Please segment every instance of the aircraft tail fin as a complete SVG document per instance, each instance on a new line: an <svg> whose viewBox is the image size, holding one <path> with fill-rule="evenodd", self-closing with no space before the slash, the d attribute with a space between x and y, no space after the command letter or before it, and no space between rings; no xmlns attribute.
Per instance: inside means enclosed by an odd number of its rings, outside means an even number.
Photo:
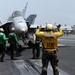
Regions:
<svg viewBox="0 0 75 75"><path fill-rule="evenodd" d="M35 20L35 18L38 16L36 14L32 14L26 19L27 23L28 21L30 25L33 24L34 24Z"/></svg>
<svg viewBox="0 0 75 75"><path fill-rule="evenodd" d="M28 2L27 2L25 7L22 12L23 16L24 19L26 12L26 11L28 4Z"/></svg>

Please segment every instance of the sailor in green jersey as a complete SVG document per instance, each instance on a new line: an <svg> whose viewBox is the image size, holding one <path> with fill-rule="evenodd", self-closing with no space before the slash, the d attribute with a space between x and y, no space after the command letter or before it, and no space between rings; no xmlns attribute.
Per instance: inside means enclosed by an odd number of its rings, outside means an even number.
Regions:
<svg viewBox="0 0 75 75"><path fill-rule="evenodd" d="M12 60L16 59L16 54L18 41L18 38L15 32L15 28L11 28L11 32L8 37L9 37L8 43L10 44L11 54L11 58Z"/></svg>
<svg viewBox="0 0 75 75"><path fill-rule="evenodd" d="M5 53L6 48L5 47L6 42L8 39L6 36L3 32L4 32L3 28L0 28L0 56L1 54L0 61L3 62L4 61Z"/></svg>

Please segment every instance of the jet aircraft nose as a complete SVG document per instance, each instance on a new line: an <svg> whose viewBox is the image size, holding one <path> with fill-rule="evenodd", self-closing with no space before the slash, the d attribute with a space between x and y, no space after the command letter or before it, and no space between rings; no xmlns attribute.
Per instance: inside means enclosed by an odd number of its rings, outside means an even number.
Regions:
<svg viewBox="0 0 75 75"><path fill-rule="evenodd" d="M24 28L19 29L24 32L27 30Z"/></svg>

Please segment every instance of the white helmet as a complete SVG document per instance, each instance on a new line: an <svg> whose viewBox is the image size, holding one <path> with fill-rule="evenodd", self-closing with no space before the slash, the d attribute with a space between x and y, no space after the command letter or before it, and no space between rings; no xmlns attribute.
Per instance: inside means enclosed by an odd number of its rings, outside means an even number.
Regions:
<svg viewBox="0 0 75 75"><path fill-rule="evenodd" d="M11 31L15 31L15 28L13 27L12 26Z"/></svg>
<svg viewBox="0 0 75 75"><path fill-rule="evenodd" d="M0 31L3 32L4 32L4 29L2 28L0 28Z"/></svg>
<svg viewBox="0 0 75 75"><path fill-rule="evenodd" d="M48 30L54 30L54 28L53 24L46 24L46 25L45 29Z"/></svg>
<svg viewBox="0 0 75 75"><path fill-rule="evenodd" d="M12 26L11 30L15 30L14 26L13 28Z"/></svg>

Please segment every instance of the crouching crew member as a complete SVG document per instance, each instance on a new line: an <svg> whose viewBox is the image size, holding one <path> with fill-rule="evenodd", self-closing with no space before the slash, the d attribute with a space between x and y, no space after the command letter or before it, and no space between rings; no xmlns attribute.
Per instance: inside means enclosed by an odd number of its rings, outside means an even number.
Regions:
<svg viewBox="0 0 75 75"><path fill-rule="evenodd" d="M18 38L15 32L15 28L11 28L11 32L8 37L9 37L9 40L8 41L10 45L11 53L11 60L17 59L16 58L16 54L18 41Z"/></svg>
<svg viewBox="0 0 75 75"><path fill-rule="evenodd" d="M36 33L35 33L37 37L41 38L42 42L42 71L41 75L47 75L47 69L49 61L50 61L51 65L53 69L53 74L55 75L59 75L58 68L57 69L58 64L58 60L56 52L57 52L57 38L63 35L63 32L61 28L60 27L56 27L58 28L58 32L53 32L54 28L53 24L46 24L45 30L47 31L40 31L41 28L40 25L36 31Z"/></svg>
<svg viewBox="0 0 75 75"><path fill-rule="evenodd" d="M5 48L6 41L9 39L5 37L7 36L2 32L4 32L3 28L0 28L0 56L1 54L0 61L3 62L4 62L5 53L6 47Z"/></svg>

